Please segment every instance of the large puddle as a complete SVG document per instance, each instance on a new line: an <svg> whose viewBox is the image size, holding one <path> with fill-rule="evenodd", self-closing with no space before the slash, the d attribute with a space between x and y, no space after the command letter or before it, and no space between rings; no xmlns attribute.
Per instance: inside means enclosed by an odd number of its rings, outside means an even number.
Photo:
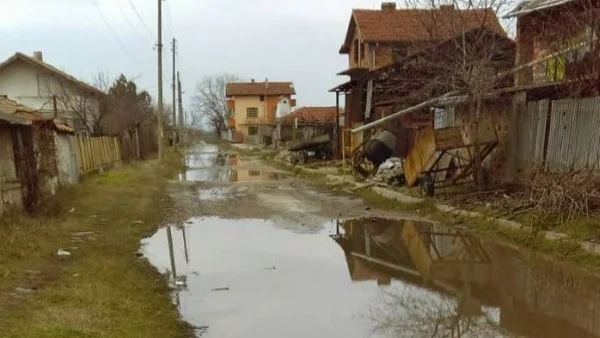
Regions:
<svg viewBox="0 0 600 338"><path fill-rule="evenodd" d="M187 168L180 173L178 179L182 181L207 182L259 182L279 180L287 177L287 173L271 170L265 170L255 163L251 161L242 159L238 155L219 150L218 146L207 144L200 144L189 152L185 157L185 163Z"/></svg>
<svg viewBox="0 0 600 338"><path fill-rule="evenodd" d="M302 234L281 228L269 221L248 219L230 220L215 218L192 219L189 225L170 228L173 246L169 246L168 227L143 243L146 256L165 273L175 270L180 288L176 296L183 319L205 329L203 336L210 337L537 337L600 337L600 285L597 277L582 271L538 257L530 253L486 240L480 240L466 233L431 224L405 220L363 219L324 224L320 232Z"/></svg>
<svg viewBox="0 0 600 338"><path fill-rule="evenodd" d="M334 221L323 224L307 224L312 231L304 231L271 221L256 219L226 219L211 217L192 219L186 223L163 228L150 238L143 241L143 249L147 258L164 273L169 273L175 289L174 298L185 320L200 328L197 334L206 337L254 337L258 338L305 337L540 337L600 337L600 280L597 276L567 264L556 262L524 250L443 226L409 220L361 219ZM245 163L241 158L223 153L215 146L203 144L185 159L189 168L180 179L214 182L236 182L278 179L251 162ZM244 196L245 185L222 184L200 191L200 200L214 200L224 196ZM269 203L275 205L281 197L264 193L262 198L274 196ZM236 203L224 198L223 203Z"/></svg>

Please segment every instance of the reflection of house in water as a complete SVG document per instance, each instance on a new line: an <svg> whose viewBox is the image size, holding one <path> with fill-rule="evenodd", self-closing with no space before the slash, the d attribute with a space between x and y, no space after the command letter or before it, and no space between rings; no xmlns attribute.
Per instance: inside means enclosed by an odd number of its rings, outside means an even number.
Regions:
<svg viewBox="0 0 600 338"><path fill-rule="evenodd" d="M377 280L379 285L388 284L393 279L405 282L446 295L451 295L472 315L481 314L484 306L500 308L500 326L517 334L535 337L600 337L600 292L599 277L521 252L497 243L478 239L460 231L452 230L442 226L414 222L376 219L347 220L338 226L338 234L333 237L344 249L351 277L354 281Z"/></svg>

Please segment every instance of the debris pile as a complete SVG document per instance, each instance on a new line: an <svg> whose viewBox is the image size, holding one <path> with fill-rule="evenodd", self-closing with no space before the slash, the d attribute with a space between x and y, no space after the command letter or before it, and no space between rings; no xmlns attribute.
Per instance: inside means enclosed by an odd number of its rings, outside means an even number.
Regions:
<svg viewBox="0 0 600 338"><path fill-rule="evenodd" d="M275 155L275 160L279 162L290 163L294 162L293 161L293 153L287 150L284 150Z"/></svg>
<svg viewBox="0 0 600 338"><path fill-rule="evenodd" d="M539 211L548 214L553 214L559 217L561 221L565 222L578 217L587 217L600 212L600 172L596 171L582 171L577 173L557 174L539 173L535 175L527 182L521 184L521 189L513 196L531 204Z"/></svg>
<svg viewBox="0 0 600 338"><path fill-rule="evenodd" d="M396 157L392 157L380 165L375 176L374 176L373 180L377 183L388 185L396 186L405 185L404 176L401 159Z"/></svg>

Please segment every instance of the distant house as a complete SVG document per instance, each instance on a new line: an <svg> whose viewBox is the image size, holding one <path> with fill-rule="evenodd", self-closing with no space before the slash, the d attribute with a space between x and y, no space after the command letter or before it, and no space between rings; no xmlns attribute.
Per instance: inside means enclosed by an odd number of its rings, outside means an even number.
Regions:
<svg viewBox="0 0 600 338"><path fill-rule="evenodd" d="M28 107L41 111L45 116L58 118L63 122L75 127L78 132L91 132L92 116L98 112L100 99L106 94L95 87L84 82L49 64L44 62L42 52L36 52L31 56L18 52L0 64L0 94L5 95Z"/></svg>
<svg viewBox="0 0 600 338"><path fill-rule="evenodd" d="M232 131L238 132L243 135L243 141L249 143L263 143L265 139L271 137L275 122L278 104L281 99L288 100L291 107L295 107L295 100L293 97L296 93L293 83L289 82L270 82L266 79L265 82L256 82L253 80L250 82L244 82L228 83L226 86L226 94L229 108L233 117L229 125Z"/></svg>
<svg viewBox="0 0 600 338"><path fill-rule="evenodd" d="M339 114L343 114L343 108L339 112L335 106L333 107L303 107L299 108L282 118L281 141L290 141L294 139L298 141L308 140L314 137L325 135L329 135L332 141L334 141L336 121ZM291 135L295 126L296 130L296 135Z"/></svg>

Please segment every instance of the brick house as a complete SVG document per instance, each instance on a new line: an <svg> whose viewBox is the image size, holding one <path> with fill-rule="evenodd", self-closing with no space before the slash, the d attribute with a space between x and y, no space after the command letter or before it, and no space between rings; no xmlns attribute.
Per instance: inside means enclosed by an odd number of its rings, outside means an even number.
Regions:
<svg viewBox="0 0 600 338"><path fill-rule="evenodd" d="M422 90L423 84L412 84L401 91L388 90L382 87L397 87L398 82L410 82L411 76L421 82L434 75L428 67L419 66L420 60L428 58L431 54L428 50L433 50L444 44L450 48L454 46L454 39L458 36L473 33L474 40L483 35L489 36L498 41L510 51L512 43L501 26L493 9L458 9L451 5L444 5L434 9L398 9L395 3L383 3L380 10L369 10L355 9L352 13L349 26L340 53L348 55L348 69L338 74L350 76L350 80L332 89L336 94L338 105L340 94L345 94L345 114L341 123L345 129L353 129L367 122L376 120L402 106L398 99L404 99L412 94L411 91ZM405 118L398 124L416 126L430 123L431 117L414 114ZM356 145L362 142L364 136L360 135L354 140L346 133L346 145L351 144ZM403 104L416 104L420 102L421 97L416 97L411 101ZM404 141L399 147L406 150L408 146ZM402 126L389 126L397 130ZM491 34L477 34L483 31Z"/></svg>
<svg viewBox="0 0 600 338"><path fill-rule="evenodd" d="M520 87L525 86L542 87L549 84L563 82L576 82L580 84L586 80L591 80L590 85L580 89L587 95L598 95L597 75L600 65L598 65L598 33L600 33L600 3L575 0L567 1L524 1L507 16L517 17L517 53L516 66L523 69L517 72L515 79L515 86ZM593 74L594 79L589 77Z"/></svg>
<svg viewBox="0 0 600 338"><path fill-rule="evenodd" d="M226 86L226 94L228 107L233 117L229 122L229 126L231 130L242 134L244 142L253 143L263 143L265 137L270 138L272 134L272 130L275 125L277 107L280 100L288 100L290 106L294 107L296 103L293 97L296 93L292 82L270 82L266 80L263 82L257 82L253 80L250 82L244 82L228 83Z"/></svg>

